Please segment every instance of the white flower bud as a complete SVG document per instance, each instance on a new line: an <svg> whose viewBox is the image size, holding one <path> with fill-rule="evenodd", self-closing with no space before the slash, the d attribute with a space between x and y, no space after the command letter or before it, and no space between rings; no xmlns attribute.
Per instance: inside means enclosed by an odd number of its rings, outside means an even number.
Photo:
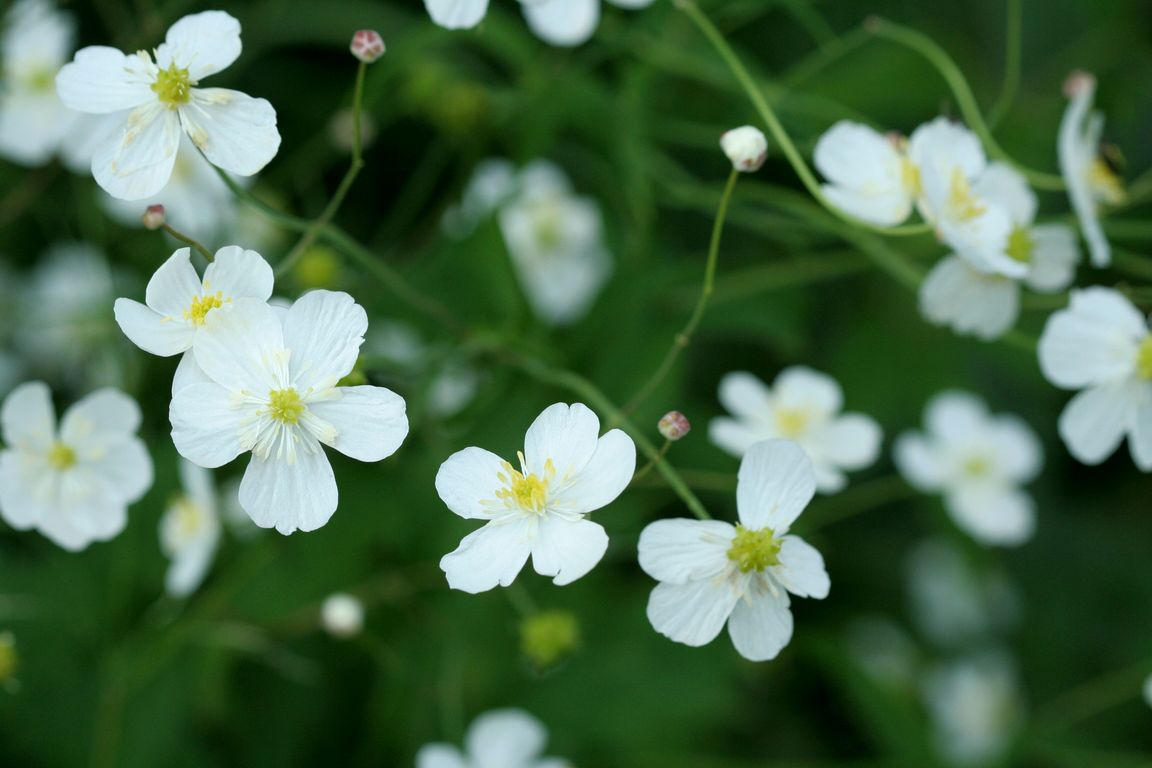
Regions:
<svg viewBox="0 0 1152 768"><path fill-rule="evenodd" d="M767 140L763 132L752 126L744 126L727 131L721 136L720 145L726 155L732 162L735 169L742 172L748 173L758 171L766 160L768 147Z"/></svg>
<svg viewBox="0 0 1152 768"><path fill-rule="evenodd" d="M366 63L373 63L385 53L385 45L379 33L374 30L359 30L354 33L350 46L351 53L359 60Z"/></svg>
<svg viewBox="0 0 1152 768"><path fill-rule="evenodd" d="M166 222L166 212L164 206L159 204L155 204L147 207L147 208L141 219L145 228L149 230L159 230Z"/></svg>
<svg viewBox="0 0 1152 768"><path fill-rule="evenodd" d="M334 637L345 639L358 635L363 626L364 610L362 603L356 598L346 593L334 593L323 601L321 612L321 623L325 630Z"/></svg>

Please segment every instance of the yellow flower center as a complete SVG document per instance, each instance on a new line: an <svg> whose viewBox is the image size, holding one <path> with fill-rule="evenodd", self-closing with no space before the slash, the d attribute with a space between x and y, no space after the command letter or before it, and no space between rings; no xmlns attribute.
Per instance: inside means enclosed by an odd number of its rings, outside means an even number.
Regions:
<svg viewBox="0 0 1152 768"><path fill-rule="evenodd" d="M1034 242L1030 232L1027 228L1018 226L1012 230L1009 236L1006 251L1007 255L1015 261L1027 264L1031 262L1034 248Z"/></svg>
<svg viewBox="0 0 1152 768"><path fill-rule="evenodd" d="M297 391L291 388L280 390L270 390L269 398L268 414L275 420L287 425L296 425L305 410L305 406L302 402Z"/></svg>
<svg viewBox="0 0 1152 768"><path fill-rule="evenodd" d="M1147 335L1138 347L1136 362L1136 370L1139 377L1146 380L1152 380L1152 335Z"/></svg>
<svg viewBox="0 0 1152 768"><path fill-rule="evenodd" d="M55 91L55 76L56 72L51 69L45 68L38 68L26 76L25 82L29 89L40 92Z"/></svg>
<svg viewBox="0 0 1152 768"><path fill-rule="evenodd" d="M985 212L986 207L973 193L967 178L961 169L955 167L952 174L949 195L949 206L954 212L956 217L961 220L969 220L977 217Z"/></svg>
<svg viewBox="0 0 1152 768"><path fill-rule="evenodd" d="M776 538L772 529L768 528L750 530L737 523L735 537L727 553L728 559L734 563L741 572L748 573L753 571L760 572L771 566L780 565L779 554L783 542Z"/></svg>
<svg viewBox="0 0 1152 768"><path fill-rule="evenodd" d="M167 69L159 71L155 82L151 85L151 89L162 103L170 109L174 109L190 101L190 92L192 84L187 68L178 68L174 62Z"/></svg>
<svg viewBox="0 0 1152 768"><path fill-rule="evenodd" d="M174 507L177 536L183 541L191 538L203 527L204 516L200 507L194 503L189 498L185 497L175 502Z"/></svg>
<svg viewBox="0 0 1152 768"><path fill-rule="evenodd" d="M551 200L536 203L533 207L532 216L534 233L539 246L544 250L550 251L556 249L561 243L561 217L559 206Z"/></svg>
<svg viewBox="0 0 1152 768"><path fill-rule="evenodd" d="M920 171L910 158L902 156L901 165L902 181L910 196L914 198L920 197L922 193L922 185Z"/></svg>
<svg viewBox="0 0 1152 768"><path fill-rule="evenodd" d="M1114 169L1104 157L1096 156L1089 167L1087 176L1089 186L1097 199L1110 205L1117 205L1124 202L1126 194L1123 182Z"/></svg>
<svg viewBox="0 0 1152 768"><path fill-rule="evenodd" d="M988 474L992 468L991 462L984 456L970 456L963 462L962 467L963 472L971 478L977 478L982 477Z"/></svg>
<svg viewBox="0 0 1152 768"><path fill-rule="evenodd" d="M778 432L780 437L792 439L800 437L806 430L811 420L811 413L806 409L790 409L782 408L775 411L775 418Z"/></svg>
<svg viewBox="0 0 1152 768"><path fill-rule="evenodd" d="M47 460L49 464L53 469L61 471L66 470L75 465L76 461L76 456L73 449L61 442L55 442L49 450L47 456Z"/></svg>
<svg viewBox="0 0 1152 768"><path fill-rule="evenodd" d="M498 473L497 478L506 486L495 493L496 497L524 511L542 514L545 510L549 482L557 475L552 459L545 461L543 478L533 473L526 475L516 469L508 462L503 462L503 472ZM518 451L518 457L522 466L525 464L524 454Z"/></svg>
<svg viewBox="0 0 1152 768"><path fill-rule="evenodd" d="M200 326L204 325L206 316L208 312L223 305L224 301L222 297L222 292L219 291L214 294L194 298L189 308L184 312L184 318L196 326Z"/></svg>

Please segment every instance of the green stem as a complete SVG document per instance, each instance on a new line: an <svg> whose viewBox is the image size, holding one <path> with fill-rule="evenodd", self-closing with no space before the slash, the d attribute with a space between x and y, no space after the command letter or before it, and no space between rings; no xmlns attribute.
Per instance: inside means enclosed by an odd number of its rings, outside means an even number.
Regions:
<svg viewBox="0 0 1152 768"><path fill-rule="evenodd" d="M1146 659L1138 663L1119 670L1112 671L1081 684L1038 709L1035 718L1037 727L1044 730L1055 731L1066 729L1140 695L1142 683L1148 674L1152 673L1152 660Z"/></svg>
<svg viewBox="0 0 1152 768"><path fill-rule="evenodd" d="M732 195L741 172L734 168L730 173L721 198L712 230L703 283L696 305L689 319L681 331L677 334L659 366L640 389L628 402L621 411L625 414L631 414L662 383L675 364L680 355L691 343L692 337L706 310L710 298L714 290L719 249L723 228Z"/></svg>
<svg viewBox="0 0 1152 768"><path fill-rule="evenodd" d="M635 472L631 482L634 483L641 480L648 475L655 466L655 461L650 460L646 465L639 470ZM673 441L666 439L659 451L659 458L664 459Z"/></svg>
<svg viewBox="0 0 1152 768"><path fill-rule="evenodd" d="M1005 34L1005 67L1001 91L996 101L988 112L988 125L995 127L1004 117L1014 102L1019 86L1021 74L1021 56L1022 16L1020 0L1007 0L1006 5L1007 16Z"/></svg>
<svg viewBox="0 0 1152 768"><path fill-rule="evenodd" d="M902 45L919 54L934 66L948 85L967 124L979 137L990 155L1015 167L1026 177L1031 185L1038 189L1058 191L1066 189L1062 176L1037 171L1024 167L1013 159L996 141L983 117L970 87L958 67L948 54L931 38L915 30L874 16L866 22L866 28L876 36Z"/></svg>
<svg viewBox="0 0 1152 768"><path fill-rule="evenodd" d="M162 230L177 240L193 248L205 258L210 264L214 259L214 255L208 248L193 238L177 230L167 223L161 225Z"/></svg>
<svg viewBox="0 0 1152 768"><path fill-rule="evenodd" d="M332 221L364 164L362 157L362 106L365 74L368 64L361 61L358 66L353 95L352 117L353 121L353 137L351 162L334 195L321 214L311 224L288 254L276 267L276 276L280 277L287 273L316 240L322 230Z"/></svg>
<svg viewBox="0 0 1152 768"><path fill-rule="evenodd" d="M933 230L929 224L906 225L893 227L884 227L862 221L845 213L831 203L824 195L818 181L749 73L725 39L705 14L698 8L693 0L678 0L677 7L689 17L711 43L742 87L779 147L807 190L818 202L839 219L860 228L891 236L910 236L926 234Z"/></svg>

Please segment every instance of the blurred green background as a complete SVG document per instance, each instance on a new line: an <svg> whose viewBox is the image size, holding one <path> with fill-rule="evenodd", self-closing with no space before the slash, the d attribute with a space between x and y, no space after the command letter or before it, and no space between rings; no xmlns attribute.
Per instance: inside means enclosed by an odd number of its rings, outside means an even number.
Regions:
<svg viewBox="0 0 1152 768"><path fill-rule="evenodd" d="M409 766L422 743L459 740L473 716L494 707L523 706L550 727L550 751L586 768L697 768L946 765L922 691L929 669L991 649L1013 660L1021 717L1002 714L1011 742L991 765L1118 768L1152 765L1152 714L1138 692L1152 666L1151 487L1123 450L1099 468L1070 460L1054 429L1066 396L1045 383L1027 346L960 339L919 319L914 293L874 265L867 248L880 241L922 274L945 249L928 237L889 241L852 231L804 200L791 168L775 153L760 174L740 180L722 247L717 292L697 336L665 383L634 415L653 441L658 416L676 407L697 429L669 452L716 517L733 519L735 462L705 439L722 374L748 369L769 382L783 366L802 363L835 376L851 409L873 415L885 429L885 456L836 497L816 499L798 528L824 554L834 587L827 601L795 600L796 637L776 662L744 662L724 636L701 650L673 644L651 630L643 609L653 582L636 566L636 539L646 522L689 513L666 487L648 478L596 516L613 540L605 560L587 577L564 589L525 571L515 595L451 593L436 563L474 526L447 511L432 486L440 461L472 444L512 457L538 411L573 394L533 380L490 355L473 354L337 254L313 252L276 293L291 298L317 283L351 292L372 317L367 351L390 323L404 323L426 346L410 360L365 359L366 374L408 399L413 432L397 455L375 466L334 457L342 504L329 525L311 534L228 537L205 584L188 602L165 599L156 524L179 484L166 416L173 363L136 350L113 325L110 297L76 322L89 334L76 360L28 363L23 378L47 378L65 404L110 379L140 398L158 479L119 538L71 555L37 535L0 528L0 632L11 631L19 654L14 686L0 693L0 764L18 766ZM177 0L107 0L63 4L80 19L80 43L151 48L181 14L219 6L243 22L244 55L211 83L267 98L277 109L284 144L253 190L302 217L319 214L347 166L347 153L330 140L332 116L349 104L356 63L346 52L352 30L378 28L389 52L367 72L366 112L375 132L363 172L336 220L421 290L454 309L473 329L588 377L619 404L641 387L692 310L727 164L716 143L721 131L757 118L719 57L671 1L634 13L607 6L594 40L574 50L552 48L533 37L512 0L496 0L479 30L454 33L433 26L419 2L278 0L210 6ZM859 31L866 16L878 14L925 32L954 56L985 109L997 99L1003 77L1007 6L1003 3L723 0L699 3L732 42L806 155L823 129L844 117L903 132L957 106L937 72L917 55ZM1130 180L1152 165L1152 6L1144 1L1024 0L1021 88L995 135L1017 159L1053 171L1063 78L1076 67L1096 73L1109 139L1126 153ZM493 220L460 242L441 234L440 217L460 196L478 161L489 156L556 161L601 206L616 272L587 317L569 329L551 330L532 318ZM1035 485L1039 532L1025 547L1001 552L983 549L951 526L938 499L918 497L897 479L886 449L896 433L918 427L926 400L953 386L978 392L994 410L1019 413L1045 441L1046 467ZM141 296L146 279L176 245L159 233L121 227L103 213L91 178L0 162L0 340L16 353L33 273L53 244L78 240L101 248L114 272L112 296ZM970 641L933 637L910 583L909 557L929 538L958 552L977 589L978 629ZM1143 285L1152 275L1148 206L1132 205L1108 228L1119 256L1114 271L1081 271L1078 283ZM579 620L580 649L542 671L522 655L518 630L527 605L569 611ZM342 642L318 628L319 603L334 590L356 593L368 606L365 632ZM466 364L478 374L475 399L450 417L428 408L428 389L444 366ZM292 233L268 234L261 250L273 265L295 242ZM1042 193L1042 217L1068 218L1062 196ZM1050 307L1025 311L1021 330L1035 339ZM220 482L243 471L239 461L217 474ZM965 596L945 588L943 608Z"/></svg>

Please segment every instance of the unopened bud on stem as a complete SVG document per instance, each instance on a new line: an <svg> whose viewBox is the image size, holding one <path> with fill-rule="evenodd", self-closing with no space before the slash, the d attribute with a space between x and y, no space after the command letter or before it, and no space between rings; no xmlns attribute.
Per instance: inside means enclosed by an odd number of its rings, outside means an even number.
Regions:
<svg viewBox="0 0 1152 768"><path fill-rule="evenodd" d="M658 423L658 429L661 435L666 439L670 441L678 441L689 433L691 429L690 423L684 414L678 411L670 411L661 418Z"/></svg>
<svg viewBox="0 0 1152 768"><path fill-rule="evenodd" d="M147 207L147 208L141 219L145 228L149 230L157 230L163 227L166 222L166 213L163 205L156 204Z"/></svg>
<svg viewBox="0 0 1152 768"><path fill-rule="evenodd" d="M385 53L386 47L379 33L374 30L359 30L354 33L350 47L351 53L359 60L366 63L373 63Z"/></svg>
<svg viewBox="0 0 1152 768"><path fill-rule="evenodd" d="M763 132L752 126L744 126L727 131L721 136L720 143L721 147L737 171L748 173L758 171L766 160L768 147L767 140Z"/></svg>

